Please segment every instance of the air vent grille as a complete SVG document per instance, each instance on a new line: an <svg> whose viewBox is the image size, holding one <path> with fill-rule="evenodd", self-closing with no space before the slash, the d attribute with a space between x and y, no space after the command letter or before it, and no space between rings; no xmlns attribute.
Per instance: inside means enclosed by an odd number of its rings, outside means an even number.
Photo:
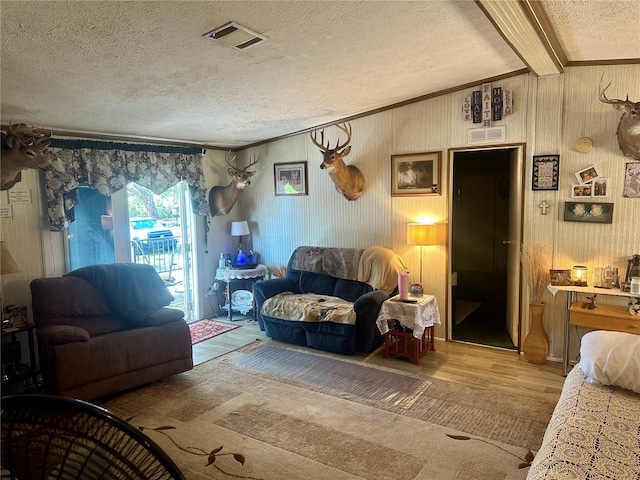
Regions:
<svg viewBox="0 0 640 480"><path fill-rule="evenodd" d="M250 30L247 28L233 22L228 23L209 32L203 35L204 37L239 50L244 50L267 40L266 37Z"/></svg>
<svg viewBox="0 0 640 480"><path fill-rule="evenodd" d="M473 129L468 129L468 142L469 144L490 142L505 141L505 126L499 126L497 127L493 127Z"/></svg>

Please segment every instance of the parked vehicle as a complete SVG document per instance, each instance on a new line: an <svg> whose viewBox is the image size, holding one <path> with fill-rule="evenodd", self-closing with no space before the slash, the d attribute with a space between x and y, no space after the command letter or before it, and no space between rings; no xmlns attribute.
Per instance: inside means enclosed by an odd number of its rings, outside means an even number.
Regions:
<svg viewBox="0 0 640 480"><path fill-rule="evenodd" d="M148 217L130 218L130 238L134 247L135 254L146 254L159 251L174 251L178 243L178 239L173 234L170 228L166 227L158 220Z"/></svg>

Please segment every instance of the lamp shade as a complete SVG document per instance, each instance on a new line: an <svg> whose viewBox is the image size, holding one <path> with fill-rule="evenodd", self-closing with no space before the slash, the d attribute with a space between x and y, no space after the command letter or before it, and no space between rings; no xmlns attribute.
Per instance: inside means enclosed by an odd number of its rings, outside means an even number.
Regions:
<svg viewBox="0 0 640 480"><path fill-rule="evenodd" d="M8 274L17 273L21 271L21 269L7 247L5 241L0 241L0 259L1 263L0 268L0 275Z"/></svg>
<svg viewBox="0 0 640 480"><path fill-rule="evenodd" d="M438 244L437 239L437 228L436 224L409 223L407 226L407 244L410 245L429 246Z"/></svg>
<svg viewBox="0 0 640 480"><path fill-rule="evenodd" d="M232 222L231 229L231 235L234 236L238 236L249 235L250 231L249 230L248 222L246 221L239 221L237 222Z"/></svg>

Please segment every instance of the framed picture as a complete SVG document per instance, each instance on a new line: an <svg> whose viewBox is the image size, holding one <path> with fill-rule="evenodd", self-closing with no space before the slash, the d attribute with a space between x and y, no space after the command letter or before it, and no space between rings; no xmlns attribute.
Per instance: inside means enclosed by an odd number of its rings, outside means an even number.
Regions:
<svg viewBox="0 0 640 480"><path fill-rule="evenodd" d="M293 196L308 195L307 161L302 162L284 163L274 164L274 183L276 196Z"/></svg>
<svg viewBox="0 0 640 480"><path fill-rule="evenodd" d="M410 196L441 195L440 177L441 165L441 152L432 152L428 153L419 153L391 155L391 196Z"/></svg>
<svg viewBox="0 0 640 480"><path fill-rule="evenodd" d="M592 197L608 197L608 179L601 177L591 182L592 190Z"/></svg>
<svg viewBox="0 0 640 480"><path fill-rule="evenodd" d="M613 211L614 203L576 202L565 202L564 213L564 221L594 223L602 223L611 224L612 222Z"/></svg>
<svg viewBox="0 0 640 480"><path fill-rule="evenodd" d="M623 197L632 198L640 198L640 162L633 162L631 163L626 163L623 194Z"/></svg>
<svg viewBox="0 0 640 480"><path fill-rule="evenodd" d="M550 272L551 285L562 286L567 286L571 285L571 270L569 269L559 270L561 269L551 269Z"/></svg>
<svg viewBox="0 0 640 480"><path fill-rule="evenodd" d="M534 155L533 161L532 190L558 190L559 166L559 155Z"/></svg>
<svg viewBox="0 0 640 480"><path fill-rule="evenodd" d="M571 196L572 198L585 197L591 197L593 188L591 184L573 184L572 187Z"/></svg>
<svg viewBox="0 0 640 480"><path fill-rule="evenodd" d="M574 174L579 184L584 184L590 182L600 177L600 173L595 165L591 165L591 166L579 171Z"/></svg>

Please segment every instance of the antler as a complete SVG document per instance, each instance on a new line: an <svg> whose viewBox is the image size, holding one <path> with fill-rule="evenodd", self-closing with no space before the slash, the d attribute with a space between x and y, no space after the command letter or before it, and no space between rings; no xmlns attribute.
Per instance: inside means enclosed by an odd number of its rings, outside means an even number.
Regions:
<svg viewBox="0 0 640 480"><path fill-rule="evenodd" d="M613 99L611 100L607 98L605 93L611 84L610 82L603 90L601 87L599 98L601 102L616 105L624 105L631 104L634 102L629 102L629 98L627 94L627 98L625 101L618 99Z"/></svg>
<svg viewBox="0 0 640 480"><path fill-rule="evenodd" d="M233 155L232 157L232 152L230 149L228 153L226 151L225 156L225 160L226 162L231 168L236 169L236 167L232 162L236 159L236 155Z"/></svg>
<svg viewBox="0 0 640 480"><path fill-rule="evenodd" d="M258 156L256 156L254 161L251 161L250 159L250 163L244 167L243 167L242 171L246 173L248 168L258 163L260 159Z"/></svg>
<svg viewBox="0 0 640 480"><path fill-rule="evenodd" d="M314 144L322 150L325 151L329 149L329 144L327 143L326 147L324 144L324 129L322 129L320 133L321 135L321 143L317 143L317 130L314 130L310 135L312 140Z"/></svg>
<svg viewBox="0 0 640 480"><path fill-rule="evenodd" d="M335 150L340 150L345 147L350 143L352 131L351 128L350 123L345 123L342 125L335 125L339 128L346 133L348 137L345 143L341 145L339 143L339 139L336 145Z"/></svg>
<svg viewBox="0 0 640 480"><path fill-rule="evenodd" d="M347 134L347 139L345 143L341 144L337 140L336 146L332 151L338 151L345 147L350 143L352 132L351 128L350 123L345 123L341 125L335 125L340 129ZM323 151L326 151L330 149L329 141L325 146L324 141L324 129L320 130L321 139L320 144L317 140L317 130L312 131L310 134L313 143Z"/></svg>
<svg viewBox="0 0 640 480"><path fill-rule="evenodd" d="M51 137L51 132L41 129L34 128L22 123L18 124L9 125L7 132L7 144L13 149L19 149L29 147L42 151L49 145L48 139Z"/></svg>

